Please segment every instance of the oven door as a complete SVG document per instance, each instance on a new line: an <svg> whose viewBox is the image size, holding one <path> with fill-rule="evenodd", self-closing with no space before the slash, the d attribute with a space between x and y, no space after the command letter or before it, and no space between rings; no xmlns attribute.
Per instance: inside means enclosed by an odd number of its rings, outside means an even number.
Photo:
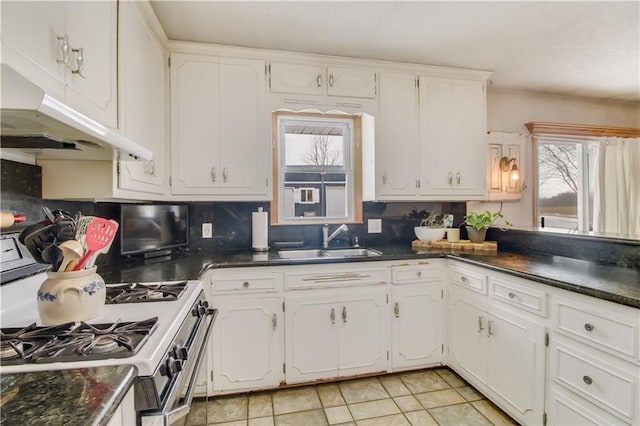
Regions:
<svg viewBox="0 0 640 426"><path fill-rule="evenodd" d="M199 369L202 365L208 342L217 313L216 309L209 309L199 327L192 346L193 349L189 355L187 361L184 365L179 377L168 391L168 396L163 408L158 411L138 413L138 423L142 426L171 425L189 413L190 407L198 376Z"/></svg>

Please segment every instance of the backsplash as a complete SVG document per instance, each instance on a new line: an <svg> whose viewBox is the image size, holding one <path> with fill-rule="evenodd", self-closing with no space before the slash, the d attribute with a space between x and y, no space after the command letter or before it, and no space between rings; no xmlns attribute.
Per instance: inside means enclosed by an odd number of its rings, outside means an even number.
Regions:
<svg viewBox="0 0 640 426"><path fill-rule="evenodd" d="M497 240L501 251L521 253L542 253L575 258L633 268L640 269L640 241L629 240L625 241L511 229L506 232L490 229L487 240ZM466 213L466 204L462 202L400 202L386 203L364 202L363 207L364 224L349 225L349 232L340 234L331 244L336 246L352 244L353 237L358 237L361 245L368 246L395 244L410 244L415 238L413 228L418 222L415 213L423 211L454 214L454 225L458 227ZM190 203L189 224L190 250L220 250L249 249L251 245L251 213L262 207L269 212L269 202L210 202L206 203ZM44 220L42 205L65 210L71 213L79 211L86 215L102 214L119 221L119 203L98 203L55 200L42 200L41 172L40 167L1 159L0 197L2 209L26 215L28 224ZM288 226L269 226L269 243L272 247L275 242L301 242L307 246L321 246L322 225ZM366 221L371 218L382 218L383 232L379 234L368 234ZM109 254L98 258L98 265L105 264L119 255L119 245L115 243ZM213 223L213 239L202 239L202 223ZM331 231L338 225L330 225Z"/></svg>

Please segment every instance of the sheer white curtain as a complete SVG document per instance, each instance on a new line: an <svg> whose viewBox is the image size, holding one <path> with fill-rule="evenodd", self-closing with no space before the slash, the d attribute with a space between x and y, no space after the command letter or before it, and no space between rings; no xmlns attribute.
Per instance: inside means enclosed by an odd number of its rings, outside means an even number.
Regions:
<svg viewBox="0 0 640 426"><path fill-rule="evenodd" d="M628 235L640 235L640 138L603 137L598 139L595 169L593 227L596 232L618 233Z"/></svg>

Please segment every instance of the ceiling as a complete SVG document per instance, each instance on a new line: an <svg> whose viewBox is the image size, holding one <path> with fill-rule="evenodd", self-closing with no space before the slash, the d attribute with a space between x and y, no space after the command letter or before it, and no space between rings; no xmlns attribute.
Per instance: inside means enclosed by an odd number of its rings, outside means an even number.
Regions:
<svg viewBox="0 0 640 426"><path fill-rule="evenodd" d="M589 1L532 2L386 1L369 2L361 1L260 1L256 2L238 1L151 1L169 39L353 57L494 71L491 81L492 87L623 101L640 102L640 2Z"/></svg>

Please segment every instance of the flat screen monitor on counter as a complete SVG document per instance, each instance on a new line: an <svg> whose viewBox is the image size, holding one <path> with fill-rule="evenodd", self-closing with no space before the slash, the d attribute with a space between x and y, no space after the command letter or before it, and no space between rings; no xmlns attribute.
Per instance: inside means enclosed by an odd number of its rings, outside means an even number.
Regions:
<svg viewBox="0 0 640 426"><path fill-rule="evenodd" d="M155 254L162 255L170 253L171 249L188 245L189 232L188 221L188 205L148 204L122 204L120 221L121 233L121 255L144 254L150 257Z"/></svg>

